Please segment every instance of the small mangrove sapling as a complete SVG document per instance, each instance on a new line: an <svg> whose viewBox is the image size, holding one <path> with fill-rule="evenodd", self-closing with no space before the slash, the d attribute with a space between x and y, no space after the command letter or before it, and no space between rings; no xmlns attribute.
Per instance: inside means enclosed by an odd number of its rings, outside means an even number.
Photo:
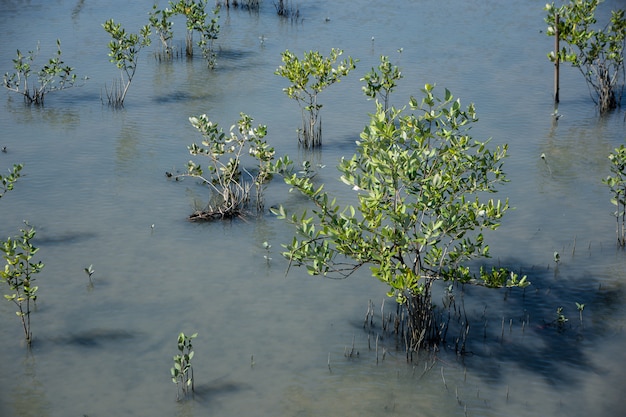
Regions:
<svg viewBox="0 0 626 417"><path fill-rule="evenodd" d="M171 369L171 381L177 385L177 400L180 400L180 392L182 391L183 396L186 397L189 392L189 390L194 391L193 370L191 363L194 353L192 344L192 340L197 337L198 332L188 336L181 332L178 337L177 341L177 345L179 353L173 357L174 365Z"/></svg>
<svg viewBox="0 0 626 417"><path fill-rule="evenodd" d="M265 259L268 265L272 259L270 256L271 250L272 245L270 244L266 241L264 241L262 245L266 252L265 256L264 254L264 259Z"/></svg>
<svg viewBox="0 0 626 417"><path fill-rule="evenodd" d="M88 276L90 283L92 283L92 276L95 272L95 271L92 264L90 264L89 267L83 269Z"/></svg>
<svg viewBox="0 0 626 417"><path fill-rule="evenodd" d="M36 302L38 286L34 285L35 277L43 268L44 264L40 262L31 261L38 250L31 242L36 233L34 228L29 225L25 222L26 227L20 230L22 235L14 238L10 237L5 241L0 242L0 250L6 263L4 269L0 271L0 276L12 292L4 295L4 298L14 303L17 307L16 315L20 318L22 324L27 345L30 346L32 341L31 322L32 303Z"/></svg>
<svg viewBox="0 0 626 417"><path fill-rule="evenodd" d="M189 118L190 122L202 135L203 139L200 145L194 143L188 147L190 154L207 157L210 161L206 173L201 166L193 161L188 162L186 174L176 175L175 180L185 176L199 178L211 191L209 203L206 210L197 212L190 216L190 220L207 220L217 218L229 218L241 216L250 206L252 186L256 191L256 207L258 212L264 208L263 194L265 187L272 177L275 149L270 147L264 139L267 133L267 127L263 125L252 127L253 118L241 112L238 123L232 126L228 134L205 115ZM246 154L250 156L256 166L249 170L244 166Z"/></svg>
<svg viewBox="0 0 626 417"><path fill-rule="evenodd" d="M579 313L579 317L581 325L583 324L583 313L585 306L585 304L583 304L576 302L576 306Z"/></svg>
<svg viewBox="0 0 626 417"><path fill-rule="evenodd" d="M297 101L302 111L302 129L298 129L298 137L301 144L306 148L320 147L322 143L322 128L320 112L322 105L318 103L318 94L331 85L338 82L355 68L355 61L350 57L337 63L339 57L343 54L343 50L332 48L328 57L324 57L317 51L310 51L305 53L303 59L300 59L288 49L281 54L283 64L274 73L287 79L291 84L282 90L288 97Z"/></svg>
<svg viewBox="0 0 626 417"><path fill-rule="evenodd" d="M559 329L562 330L564 326L569 320L564 314L563 311L563 307L558 307L556 311L556 323Z"/></svg>
<svg viewBox="0 0 626 417"><path fill-rule="evenodd" d="M113 19L109 19L102 25L105 31L109 33L112 39L108 44L110 61L116 65L121 71L121 77L119 81L114 81L110 91L107 89L106 93L109 105L116 107L123 107L124 101L129 88L136 71L138 60L138 54L143 47L150 45L150 26L146 25L141 29L139 34L127 33L120 23L115 23Z"/></svg>
<svg viewBox="0 0 626 417"><path fill-rule="evenodd" d="M610 170L611 174L601 181L608 186L612 194L611 202L616 208L614 215L617 221L616 232L618 245L622 247L626 246L626 147L623 145L615 149L608 157L611 163Z"/></svg>

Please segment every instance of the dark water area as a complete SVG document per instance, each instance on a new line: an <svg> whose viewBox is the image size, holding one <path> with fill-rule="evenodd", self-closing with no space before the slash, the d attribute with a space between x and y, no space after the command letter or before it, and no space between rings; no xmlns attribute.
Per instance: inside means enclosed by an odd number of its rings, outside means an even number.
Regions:
<svg viewBox="0 0 626 417"><path fill-rule="evenodd" d="M259 12L221 9L216 69L209 70L199 53L192 59L157 60L157 40L143 51L123 109L113 111L100 98L120 73L108 60L108 35L100 25L111 17L134 33L147 22L152 1L0 1L0 73L12 72L16 50L40 50L38 63L53 55L60 38L64 61L89 80L82 87L49 94L43 107L25 106L20 97L4 90L0 95L0 147L0 172L22 162L24 175L0 202L0 236L15 235L25 219L37 228L38 255L46 266L38 278L39 298L31 320L35 341L29 354L11 302L0 302L0 416L317 416L321 415L518 416L620 416L626 367L624 326L625 254L615 244L615 221L608 188L600 181L609 174L608 154L625 141L624 109L599 118L579 71L562 66L558 123L552 118L552 64L545 58L554 41L545 35L543 2L393 1L293 1L303 19L297 22L278 18L273 2L262 1ZM270 214L253 219L201 224L185 220L196 205L206 203L206 190L193 181L171 182L164 173L184 169L190 157L186 146L201 140L187 118L204 113L227 130L243 111L268 128L268 140L278 154L323 165L317 176L331 193L347 193L334 167L340 158L349 157L374 105L362 94L360 78L378 64L382 54L401 67L404 76L391 101L400 108L428 82L449 90L465 104L475 103L479 121L472 130L473 138L510 146L504 168L510 180L497 194L512 204L499 230L485 234L493 257L477 264L505 266L526 275L533 284L525 289L453 288L454 310L446 343L436 352L423 353L411 364L392 335L381 339L378 355L362 323L371 299L377 316L394 309L384 287L363 270L346 280L311 278L304 269L291 268L280 255L280 245L290 241L294 230ZM282 92L287 83L275 74L283 50L328 52L334 47L359 60L355 72L321 94L324 143L322 150L308 156L298 148L296 131L301 119L299 107ZM170 374L178 333L197 333L194 361L195 399L178 403ZM304 208L304 201L275 181L266 192L267 205L283 204L292 209ZM464 355L455 354L460 313L471 323ZM184 44L184 20L174 21L175 44ZM599 17L623 3L608 0L601 5ZM92 285L83 270L91 264L95 271ZM438 303L447 296L442 285L434 298ZM557 308L568 321L557 325ZM263 242L272 244L269 263ZM581 318L576 303L585 305Z"/></svg>

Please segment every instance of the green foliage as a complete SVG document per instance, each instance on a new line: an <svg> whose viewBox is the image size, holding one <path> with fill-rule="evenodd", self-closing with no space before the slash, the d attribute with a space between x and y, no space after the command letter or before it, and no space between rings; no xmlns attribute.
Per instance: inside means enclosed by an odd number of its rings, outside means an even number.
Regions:
<svg viewBox="0 0 626 417"><path fill-rule="evenodd" d="M546 33L550 36L556 36L556 15L560 16L558 30L559 38L565 41L570 47L548 53L548 58L554 62L557 58L561 61L570 63L581 71L590 89L594 91L596 96L592 98L602 112L616 108L619 103L624 84L624 53L626 34L626 19L623 9L612 11L610 21L602 28L598 28L595 13L597 7L601 0L572 0L558 8L552 3L546 4L545 9L547 13L545 20L549 25ZM615 96L619 91L619 97Z"/></svg>
<svg viewBox="0 0 626 417"><path fill-rule="evenodd" d="M317 97L319 93L329 86L339 81L355 68L355 61L350 57L342 61L336 62L344 51L332 48L328 57L324 57L317 51L306 52L302 61L287 49L281 55L283 64L274 73L287 79L292 84L283 90L288 97L297 101L302 111L303 123L302 128L299 132L299 141L307 148L320 147L322 142L321 127L321 118L319 113L322 105L318 103Z"/></svg>
<svg viewBox="0 0 626 417"><path fill-rule="evenodd" d="M397 85L397 82L403 77L402 74L397 66L391 64L387 56L381 56L381 62L377 69L374 68L362 78L360 80L366 83L362 88L365 95L377 101L380 99L382 101L383 109L386 113L389 109L389 98L391 93Z"/></svg>
<svg viewBox="0 0 626 417"><path fill-rule="evenodd" d="M150 26L154 28L161 41L166 56L171 57L172 50L171 41L173 38L173 22L169 19L175 15L181 15L186 17L186 54L189 58L193 56L193 33L197 31L200 35L200 39L197 43L210 68L214 68L216 64L216 54L214 48L214 42L218 37L220 29L219 22L218 24L220 7L218 4L213 10L213 17L208 20L208 13L206 12L207 0L193 1L195 0L180 0L177 2L169 2L171 9L166 8L162 10L158 9L156 5L153 6L153 10L149 15Z"/></svg>
<svg viewBox="0 0 626 417"><path fill-rule="evenodd" d="M0 191L0 199L8 191L13 190L14 184L21 175L20 172L24 166L21 164L16 164L12 166L12 170L9 170L9 174L5 176L0 175L1 188Z"/></svg>
<svg viewBox="0 0 626 417"><path fill-rule="evenodd" d="M218 36L220 28L218 21L219 6L216 6L213 12L214 17L207 22L208 15L206 12L207 0L193 1L195 0L181 0L176 3L169 2L174 13L186 16L186 53L189 57L193 56L193 33L196 31L200 33L201 37L197 44L201 49L205 58L212 69L215 65L215 54L213 48L213 42Z"/></svg>
<svg viewBox="0 0 626 417"><path fill-rule="evenodd" d="M174 365L171 369L171 381L177 385L177 400L180 399L179 393L182 392L185 397L189 392L189 390L194 391L193 370L191 363L194 353L192 344L192 340L197 337L197 332L190 336L188 336L181 332L178 337L177 341L177 345L179 353L173 357Z"/></svg>
<svg viewBox="0 0 626 417"><path fill-rule="evenodd" d="M213 11L213 16L207 23L206 19L196 25L196 29L200 34L201 38L197 44L200 48L207 63L210 68L214 68L216 64L216 54L214 48L214 42L218 37L220 29L219 23L219 7L216 7Z"/></svg>
<svg viewBox="0 0 626 417"><path fill-rule="evenodd" d="M490 287L527 285L526 279L498 270L473 276L464 263L472 258L488 256L488 246L484 245L482 230L499 228L501 218L508 208L508 201L485 199L486 195L496 191L495 186L507 180L501 166L507 150L507 145L490 150L487 142L474 141L468 134L471 124L477 121L473 104L466 108L446 89L443 100L433 94L434 86L426 84L421 102L411 97L410 108L415 113L404 115L402 110L384 111L380 103L360 137L356 154L350 159L342 159L338 167L343 182L356 192L359 204L342 206L309 178L292 174L284 176L286 183L310 199L316 207L310 213L288 215L282 207L274 212L296 226L297 234L282 253L294 265L305 265L310 274L346 277L366 264L370 266L373 276L389 286L389 294L408 309L415 343L423 331L432 331L430 287L434 280L456 280Z"/></svg>
<svg viewBox="0 0 626 417"><path fill-rule="evenodd" d="M480 277L479 282L486 286L491 288L512 287L517 287L524 288L530 284L527 280L527 276L520 278L519 275L505 268L498 268L492 267L491 271L486 271L483 266L480 269ZM472 282L472 279L466 281L462 275L460 281L462 282Z"/></svg>
<svg viewBox="0 0 626 417"><path fill-rule="evenodd" d="M109 51L110 62L114 63L121 72L121 76L120 83L115 82L107 94L109 104L115 107L122 107L127 93L137 68L138 58L138 54L143 47L150 45L150 26L146 25L141 29L139 34L127 33L120 23L115 23L113 19L109 19L102 25L105 31L109 33L112 38L108 45Z"/></svg>
<svg viewBox="0 0 626 417"><path fill-rule="evenodd" d="M162 10L158 9L157 4L153 4L152 12L149 12L149 19L150 25L155 31L161 42L163 50L166 56L171 57L172 53L172 49L173 29L172 31L173 22L169 20L174 14L173 10L166 8Z"/></svg>
<svg viewBox="0 0 626 417"><path fill-rule="evenodd" d="M48 63L41 68L38 72L34 73L32 66L35 59L39 52L39 44L35 51L29 51L27 55L24 55L17 49L17 56L13 61L16 72L12 74L6 73L3 78L3 85L8 89L22 95L26 103L30 104L43 105L45 96L49 92L67 89L75 86L77 78L73 68L65 64L62 58L61 43L57 38L57 52L55 56L49 59ZM33 75L37 76L37 82L31 82L30 79Z"/></svg>
<svg viewBox="0 0 626 417"><path fill-rule="evenodd" d="M607 176L603 181L610 189L612 196L610 201L616 208L614 213L617 223L616 232L618 244L622 247L626 245L626 147L623 145L616 149L608 157L611 163L610 170L612 175Z"/></svg>
<svg viewBox="0 0 626 417"><path fill-rule="evenodd" d="M6 263L3 271L0 271L0 276L10 289L11 293L3 295L6 299L14 303L17 307L16 315L20 318L23 328L27 344L30 346L32 339L32 334L30 325L31 303L36 301L38 287L34 285L35 275L43 269L44 264L40 262L33 262L32 258L38 252L38 248L34 247L31 242L35 235L35 229L31 227L25 222L27 227L21 230L21 236L13 238L9 237L6 241L0 242L0 250Z"/></svg>
<svg viewBox="0 0 626 417"><path fill-rule="evenodd" d="M188 147L190 154L204 156L209 159L208 169L206 173L199 164L189 160L186 174L178 175L199 178L210 188L212 196L206 211L194 214L191 219L203 219L231 217L240 215L249 205L252 184L255 188L257 210L261 210L263 206L263 192L275 169L272 162L274 158L275 152L264 139L267 133L267 127L261 124L253 129L252 124L253 119L248 115L241 113L240 118L236 125L231 126L229 134L225 133L217 124L210 121L206 115L188 118L192 125L202 134L203 138L201 145L193 144ZM254 170L247 170L244 165L244 158L248 154L256 164Z"/></svg>

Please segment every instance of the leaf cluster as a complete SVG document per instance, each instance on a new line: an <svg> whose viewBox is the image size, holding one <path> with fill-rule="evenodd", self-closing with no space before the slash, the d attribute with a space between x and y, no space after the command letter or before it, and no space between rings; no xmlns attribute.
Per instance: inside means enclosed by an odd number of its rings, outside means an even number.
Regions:
<svg viewBox="0 0 626 417"><path fill-rule="evenodd" d="M437 279L477 282L462 264L471 258L488 256L488 246L484 244L481 229L497 229L509 202L483 198L507 179L501 167L507 151L506 145L490 150L487 142L474 141L469 134L470 125L477 121L473 104L465 107L446 89L443 99L434 95L434 85L426 84L421 101L411 97L409 105L411 114L395 109L385 112L380 103L360 137L356 154L350 159L342 159L338 167L343 182L357 193L358 204L342 206L309 178L292 174L285 177L285 182L311 200L316 207L308 213L288 215L282 207L275 212L296 226L297 234L284 253L292 265L305 265L310 274L345 277L368 263L374 276L391 287L388 295L395 295L401 302L407 294L419 294L425 283ZM477 277L484 285L495 286L520 283L516 277L509 277L508 282L496 277L486 283L484 273Z"/></svg>
<svg viewBox="0 0 626 417"><path fill-rule="evenodd" d="M150 37L151 33L149 24L142 27L139 34L129 33L122 27L121 23L115 23L113 19L109 19L102 25L105 31L110 34L112 39L108 44L110 61L127 74L128 79L132 79L136 70L138 53L144 46L149 46L151 42Z"/></svg>
<svg viewBox="0 0 626 417"><path fill-rule="evenodd" d="M389 97L397 85L397 83L403 76L400 70L397 66L392 64L387 56L381 56L381 61L377 69L373 68L362 78L359 80L366 82L362 89L364 93L367 97L377 100L380 98L383 105L383 109L387 111L389 107Z"/></svg>
<svg viewBox="0 0 626 417"><path fill-rule="evenodd" d="M174 365L171 369L171 378L173 383L180 387L184 396L186 396L190 389L194 391L193 370L191 363L194 353L192 343L193 339L197 337L197 333L188 336L181 332L178 337L177 341L177 345L179 353L173 357ZM179 397L177 392L177 394L177 400Z"/></svg>
<svg viewBox="0 0 626 417"><path fill-rule="evenodd" d="M292 83L283 90L288 97L294 99L308 111L317 111L323 106L317 103L317 94L329 86L338 82L352 70L355 69L355 61L350 57L336 63L343 51L339 49L332 48L328 57L324 57L317 51L305 52L303 59L299 59L295 54L287 50L280 55L283 63L274 73L285 78Z"/></svg>
<svg viewBox="0 0 626 417"><path fill-rule="evenodd" d="M20 173L23 167L23 164L15 164L9 172L9 174L4 176L0 175L1 188L0 191L0 199L8 191L13 190L14 184L21 175Z"/></svg>
<svg viewBox="0 0 626 417"><path fill-rule="evenodd" d="M317 97L319 93L329 86L338 82L356 67L355 61L350 57L338 62L343 50L332 48L328 57L324 57L317 51L305 52L303 59L299 59L295 54L288 50L284 51L281 55L283 64L274 73L285 78L292 84L282 90L288 97L297 101L302 111L303 119L302 129L298 131L301 135L300 141L308 148L321 145L321 121L319 114L322 104L318 103Z"/></svg>

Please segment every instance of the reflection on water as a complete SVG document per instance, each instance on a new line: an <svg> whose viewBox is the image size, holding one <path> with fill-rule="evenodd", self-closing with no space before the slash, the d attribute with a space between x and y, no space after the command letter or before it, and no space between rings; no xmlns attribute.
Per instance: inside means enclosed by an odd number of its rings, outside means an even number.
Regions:
<svg viewBox="0 0 626 417"><path fill-rule="evenodd" d="M216 71L209 71L201 58L158 61L156 44L143 52L123 110L112 110L100 101L102 88L119 74L108 58L102 22L111 16L134 31L145 23L153 2L30 1L0 3L0 71L11 72L15 49L25 50L40 41L43 57L60 37L65 62L90 78L83 87L48 95L45 108L25 107L18 95L2 95L0 144L9 151L0 155L0 170L24 162L24 176L0 202L0 235L15 235L25 219L37 227L38 256L47 265L38 278L39 298L31 320L35 341L27 360L12 305L0 302L1 373L0 416L118 416L351 415L617 416L624 373L624 252L615 248L613 208L601 179L608 175L607 154L624 140L623 112L598 119L581 76L575 69L563 69L558 123L552 119L552 67L545 57L553 42L543 34L543 6L532 3L404 1L382 6L376 1L299 3L303 21L296 24L277 18L272 2L262 2L260 13L223 9ZM383 53L401 66L404 77L391 100L399 108L428 81L450 89L464 103L475 102L480 120L473 130L475 138L510 144L505 169L511 180L500 192L514 206L497 232L486 234L494 258L480 264L508 266L528 276L533 285L523 290L489 290L457 286L447 344L407 364L402 342L389 335L380 340L378 355L362 323L370 299L376 306L377 320L386 289L363 270L346 281L313 279L302 269L290 269L279 253L294 231L270 214L205 225L185 221L196 205L206 205L206 189L194 181L168 181L164 173L183 169L190 157L186 146L201 140L187 117L204 113L227 130L243 111L268 128L268 139L278 153L320 169L316 178L341 198L349 198L334 169L339 158L350 156L373 104L362 95L359 78L378 64ZM354 74L321 94L325 147L314 153L303 152L296 144L301 112L282 92L286 82L273 74L285 49L300 53L313 48L325 53L334 46L360 61ZM180 331L200 333L194 344L195 399L178 403L169 372ZM276 182L267 189L266 204L300 208L304 200ZM471 324L466 356L456 356L454 347L465 316ZM174 22L175 41L183 43L184 20ZM83 269L92 263L96 271L91 285ZM567 321L559 325L556 321L559 306ZM576 303L585 305L581 318ZM359 356L345 355L354 347Z"/></svg>

